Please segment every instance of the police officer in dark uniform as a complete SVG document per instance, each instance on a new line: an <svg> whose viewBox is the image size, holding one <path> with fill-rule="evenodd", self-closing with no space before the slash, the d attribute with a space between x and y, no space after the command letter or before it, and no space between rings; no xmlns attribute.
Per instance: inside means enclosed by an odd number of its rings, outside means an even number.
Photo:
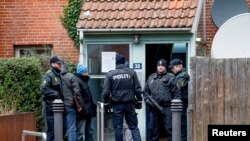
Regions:
<svg viewBox="0 0 250 141"><path fill-rule="evenodd" d="M60 76L61 65L62 61L56 56L54 56L50 58L50 68L44 75L41 84L40 88L40 92L43 98L44 103L45 101L46 113L47 131L47 137L48 141L54 141L54 115L52 109L52 104L55 99L62 99L61 77Z"/></svg>
<svg viewBox="0 0 250 141"><path fill-rule="evenodd" d="M150 127L149 140L152 141L159 141L160 127L163 122L164 127L166 131L167 139L168 141L172 141L172 121L171 104L171 100L174 99L180 99L180 89L176 86L175 79L174 75L170 73L167 73L167 61L164 59L159 59L157 63L157 72L150 75L147 81L143 92L146 104L149 106L150 112ZM163 109L163 111L161 111L149 100L149 96L153 98Z"/></svg>
<svg viewBox="0 0 250 141"><path fill-rule="evenodd" d="M183 67L183 63L182 60L178 59L174 59L170 62L170 66L169 67L174 74L175 74L176 78L176 82L178 87L180 88L181 92L182 100L181 98L183 105L183 109L181 117L181 135L182 141L187 141L187 117L188 99L188 82L190 78L188 74Z"/></svg>
<svg viewBox="0 0 250 141"><path fill-rule="evenodd" d="M117 53L116 58L116 69L114 70L109 71L106 76L104 83L103 96L104 103L109 103L110 99L111 100L113 111L113 125L115 129L115 140L118 141L123 141L123 122L124 116L127 123L128 125L130 130L131 130L133 141L141 141L140 130L139 132L137 114L135 111L135 106L141 107L142 101L141 91L141 87L139 82L135 71L125 66L125 59L123 55ZM138 103L135 105L135 102Z"/></svg>

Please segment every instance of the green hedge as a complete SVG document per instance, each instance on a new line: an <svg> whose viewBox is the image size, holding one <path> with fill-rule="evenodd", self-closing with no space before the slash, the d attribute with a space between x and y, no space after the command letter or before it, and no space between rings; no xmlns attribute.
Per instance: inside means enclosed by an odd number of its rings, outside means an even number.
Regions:
<svg viewBox="0 0 250 141"><path fill-rule="evenodd" d="M10 114L14 112L36 112L37 128L38 131L42 131L44 128L44 121L42 115L42 101L40 93L40 87L42 76L49 68L48 61L48 57L38 57L34 58L16 58L0 59L0 114ZM75 73L76 69L76 64L69 63L68 66L69 72Z"/></svg>
<svg viewBox="0 0 250 141"><path fill-rule="evenodd" d="M67 64L68 72L74 73L72 74L76 74L76 72L77 68L76 70L77 65L72 63L69 63Z"/></svg>
<svg viewBox="0 0 250 141"><path fill-rule="evenodd" d="M44 71L47 66L41 66L43 63L42 59L32 58L19 58L17 59L13 58L7 59L0 59L0 110L1 114L9 114L12 112L36 112L37 128L40 131L43 127L42 108L41 104L40 85L42 75Z"/></svg>

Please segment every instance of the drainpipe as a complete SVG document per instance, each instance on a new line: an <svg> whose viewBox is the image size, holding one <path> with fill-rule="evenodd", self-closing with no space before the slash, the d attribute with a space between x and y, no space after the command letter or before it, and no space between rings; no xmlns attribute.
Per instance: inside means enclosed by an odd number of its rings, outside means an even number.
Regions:
<svg viewBox="0 0 250 141"><path fill-rule="evenodd" d="M80 38L80 48L79 61L80 64L83 64L84 54L83 50L83 46L84 32L83 31L79 31L80 36L79 34L80 37L79 40Z"/></svg>
<svg viewBox="0 0 250 141"><path fill-rule="evenodd" d="M202 1L204 2L203 5L203 43L202 41L203 45L202 46L206 48L206 0ZM205 57L206 55L206 50L205 52Z"/></svg>

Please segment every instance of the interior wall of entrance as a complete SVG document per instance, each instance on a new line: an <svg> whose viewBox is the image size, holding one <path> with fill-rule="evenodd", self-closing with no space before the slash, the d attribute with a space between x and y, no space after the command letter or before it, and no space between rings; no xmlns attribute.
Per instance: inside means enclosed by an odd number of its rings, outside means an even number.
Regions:
<svg viewBox="0 0 250 141"><path fill-rule="evenodd" d="M167 60L168 66L170 61L173 48L173 44L147 44L145 45L146 49L146 59L145 57L146 65L146 77L147 79L149 75L155 72L156 72L157 62L159 59L163 59Z"/></svg>
<svg viewBox="0 0 250 141"><path fill-rule="evenodd" d="M169 65L171 60L174 59L181 59L183 62L184 67L186 66L187 56L187 44L185 43L167 43L163 44L145 44L145 75L146 79L144 80L147 80L150 74L155 73L157 69L157 62L159 59L163 59L167 60L167 65ZM149 126L150 116L147 107L146 108L146 130L147 140L149 140ZM165 139L166 137L166 132L163 127L164 126L161 126L161 130L160 137L161 139ZM164 125L162 124L164 123L160 124L160 125Z"/></svg>

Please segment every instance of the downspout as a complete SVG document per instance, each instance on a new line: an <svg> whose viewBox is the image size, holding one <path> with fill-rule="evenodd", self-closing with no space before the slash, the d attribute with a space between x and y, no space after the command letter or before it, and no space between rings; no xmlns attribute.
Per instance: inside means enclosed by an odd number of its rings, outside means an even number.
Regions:
<svg viewBox="0 0 250 141"><path fill-rule="evenodd" d="M202 46L206 48L206 0L204 0L203 7L203 39ZM205 52L205 56L208 56L206 54L206 50Z"/></svg>
<svg viewBox="0 0 250 141"><path fill-rule="evenodd" d="M200 20L201 13L204 11L202 11L203 5L205 0L200 0L198 1L197 10L195 16L195 17L191 30L192 35L193 33L191 40L190 47L188 53L189 53L189 57L193 57L196 56L196 36ZM188 62L187 62L189 65L190 61L188 57Z"/></svg>
<svg viewBox="0 0 250 141"><path fill-rule="evenodd" d="M196 36L199 24L201 14L203 11L202 12L203 4L204 4L206 0L199 0L198 2L197 9L194 22L192 26L191 33L193 34L191 38L190 47L188 51L189 54L187 60L188 67L187 68L189 74L191 74L189 66L190 66L190 57L192 57L196 56ZM193 122L190 122L190 118L188 117L192 116L194 108L194 104L192 103L190 103L190 100L189 101L187 112L188 112L187 115L187 127L190 127L190 130L187 130L187 141L192 141L191 137L193 137L193 129L191 129L193 125L189 125ZM193 99L192 95L189 95L189 99L192 99Z"/></svg>
<svg viewBox="0 0 250 141"><path fill-rule="evenodd" d="M84 51L83 46L84 48L83 44L84 36L84 32L83 31L79 31L79 34L80 38L79 36L80 42L80 48L79 61L80 64L83 64L84 54L84 53L83 49Z"/></svg>

